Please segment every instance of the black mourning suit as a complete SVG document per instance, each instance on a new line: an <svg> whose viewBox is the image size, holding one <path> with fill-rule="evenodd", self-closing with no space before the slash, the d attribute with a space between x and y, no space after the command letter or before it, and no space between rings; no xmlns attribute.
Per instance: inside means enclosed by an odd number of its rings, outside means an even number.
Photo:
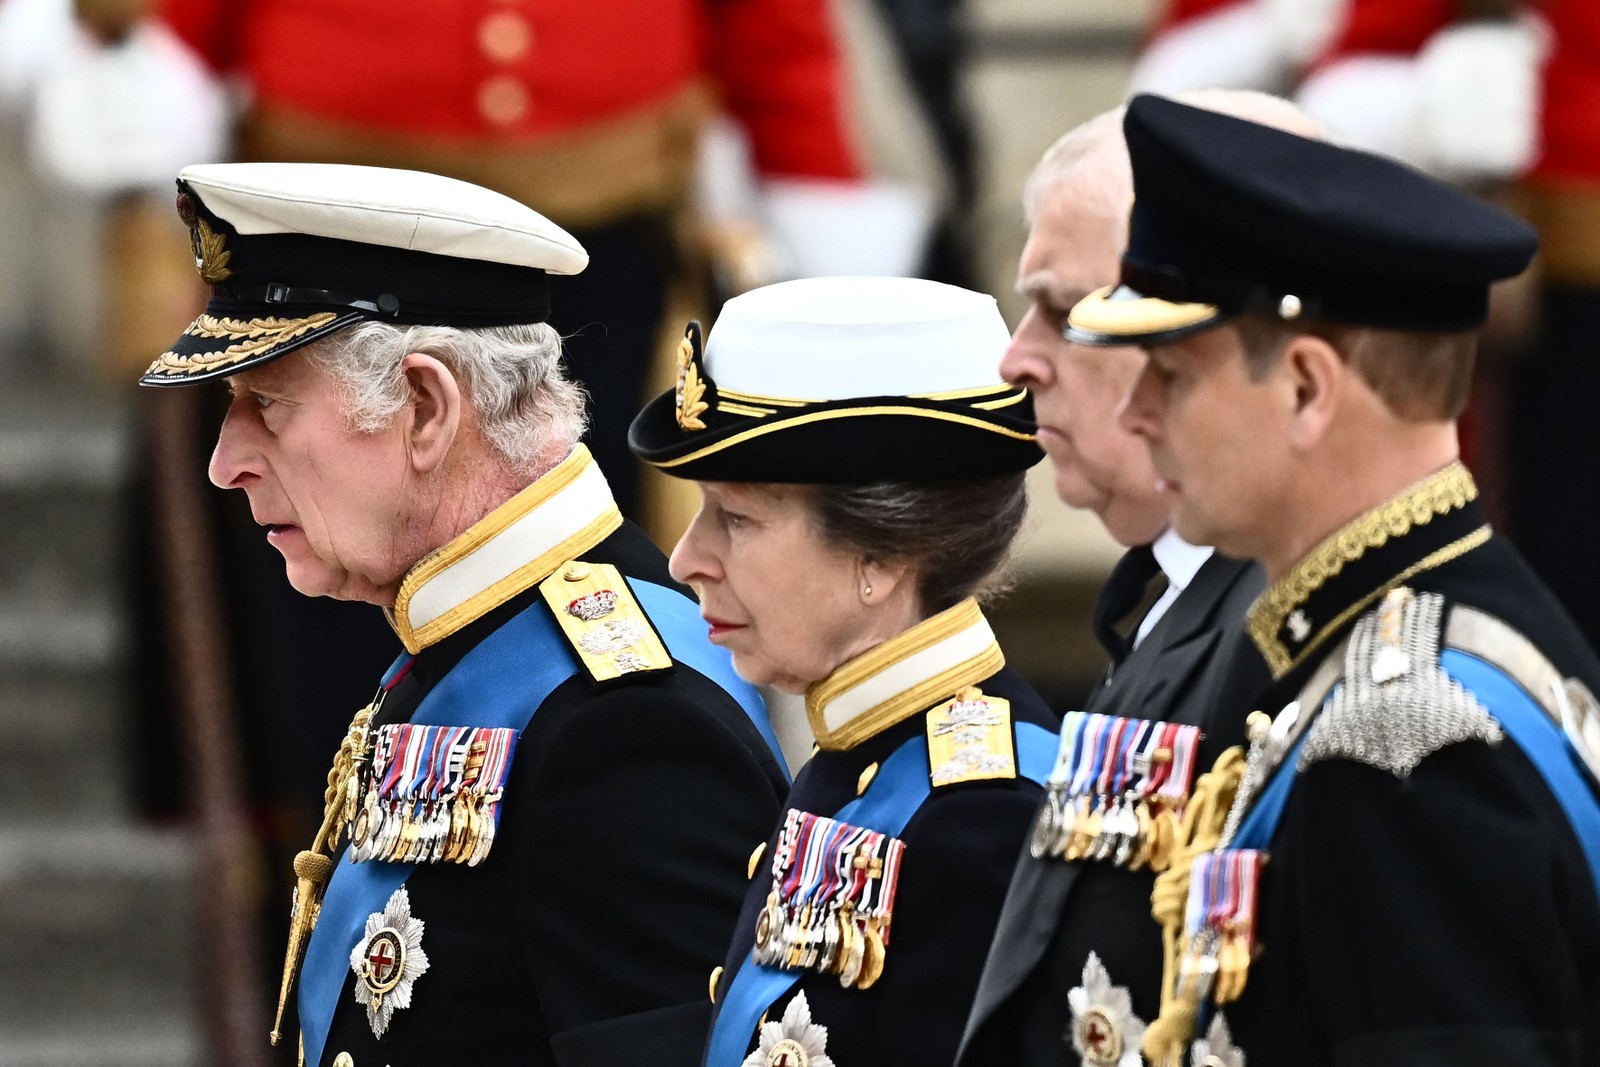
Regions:
<svg viewBox="0 0 1600 1067"><path fill-rule="evenodd" d="M1151 871L1132 872L1107 865L1034 858L1025 848L1017 863L957 1059L961 1065L1075 1063L1078 1059L1071 1042L1068 991L1080 983L1085 960L1092 950L1102 959L1114 983L1131 989L1135 1014L1148 1020L1157 1014L1162 961L1160 931L1150 915ZM1257 567L1213 554L1136 648L1110 670L1088 699L1083 711L1201 725L1205 733L1199 765L1207 768L1226 747L1243 742L1243 715L1215 716L1214 708L1237 708L1240 698L1229 700L1216 691L1224 673L1253 690L1266 683L1266 667L1245 636L1241 620L1263 583ZM1097 616L1106 614L1109 588L1096 606ZM1235 671L1216 670L1224 661L1236 663Z"/></svg>

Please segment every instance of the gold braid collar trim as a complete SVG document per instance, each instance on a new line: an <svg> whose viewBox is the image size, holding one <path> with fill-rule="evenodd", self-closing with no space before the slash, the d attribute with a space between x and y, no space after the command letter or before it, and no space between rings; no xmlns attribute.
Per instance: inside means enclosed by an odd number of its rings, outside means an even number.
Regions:
<svg viewBox="0 0 1600 1067"><path fill-rule="evenodd" d="M147 375L183 376L207 372L251 358L279 345L326 326L339 316L334 312L320 312L306 317L289 319L274 317L243 320L202 314L183 332L185 336L235 342L220 351L182 354L169 351L157 358L146 371Z"/></svg>
<svg viewBox="0 0 1600 1067"><path fill-rule="evenodd" d="M622 517L587 447L579 444L568 458L468 529L415 564L402 581L389 620L408 651L414 654L464 627L553 574L561 566L596 547L622 525ZM492 551L522 561L498 579L457 598L446 610L418 625L411 618L412 602L422 588L481 551ZM589 484L578 489L586 494L576 500L577 519L567 516L568 535L556 537L543 528L560 519L547 512L539 524L513 531L513 527L582 480Z"/></svg>
<svg viewBox="0 0 1600 1067"><path fill-rule="evenodd" d="M851 660L806 691L807 716L821 750L847 750L1000 671L1006 661L977 602L970 598L925 620ZM891 695L854 714L835 728L828 727L829 707L861 686L887 675L883 682L894 687ZM907 666L908 661L943 644L948 652L929 661ZM898 667L906 677L892 677Z"/></svg>
<svg viewBox="0 0 1600 1067"><path fill-rule="evenodd" d="M1286 575L1263 592L1249 610L1247 621L1249 633L1277 678L1289 672L1296 663L1321 644L1326 634L1351 614L1347 611L1325 626L1296 654L1291 654L1277 638L1289 616L1343 569L1369 552L1477 499L1477 486L1468 471L1458 460L1374 509L1358 517L1321 542ZM1458 551L1428 557L1434 567L1483 543L1488 533L1482 532L1449 547ZM1361 603L1368 603L1385 590L1379 590ZM1419 568L1411 568L1407 575L1418 573Z"/></svg>

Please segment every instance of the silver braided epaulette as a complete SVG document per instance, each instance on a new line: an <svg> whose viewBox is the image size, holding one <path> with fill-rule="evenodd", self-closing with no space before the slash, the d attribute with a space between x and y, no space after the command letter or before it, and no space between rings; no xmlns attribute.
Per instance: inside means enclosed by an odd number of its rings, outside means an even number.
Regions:
<svg viewBox="0 0 1600 1067"><path fill-rule="evenodd" d="M1439 664L1444 598L1436 593L1417 594L1405 587L1390 591L1381 604L1357 621L1347 644L1342 682L1310 726L1296 766L1302 771L1318 761L1347 758L1405 777L1428 756L1448 746L1475 739L1498 745L1504 736L1499 723L1478 699L1445 673Z"/></svg>

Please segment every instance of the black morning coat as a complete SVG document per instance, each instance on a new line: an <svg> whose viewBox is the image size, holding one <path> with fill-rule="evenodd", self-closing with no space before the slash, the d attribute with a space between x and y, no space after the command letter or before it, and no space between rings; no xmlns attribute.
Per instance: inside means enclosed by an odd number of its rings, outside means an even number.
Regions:
<svg viewBox="0 0 1600 1067"><path fill-rule="evenodd" d="M1067 862L1054 857L1035 859L1025 844L1012 864L1011 885L966 1028L959 1063L967 1067L1007 1064L1076 1064L1067 993L1080 983L1089 952L1097 953L1115 984L1129 987L1136 1015L1153 1019L1158 1006L1162 963L1161 933L1149 914L1154 874L1089 861ZM1204 733L1198 767L1204 770L1224 748L1242 742L1244 712L1217 692L1223 662L1236 659L1241 665L1234 684L1250 688L1266 682L1266 667L1245 636L1241 619L1263 583L1258 567L1213 554L1124 661L1110 670L1085 703L1083 711L1199 725Z"/></svg>

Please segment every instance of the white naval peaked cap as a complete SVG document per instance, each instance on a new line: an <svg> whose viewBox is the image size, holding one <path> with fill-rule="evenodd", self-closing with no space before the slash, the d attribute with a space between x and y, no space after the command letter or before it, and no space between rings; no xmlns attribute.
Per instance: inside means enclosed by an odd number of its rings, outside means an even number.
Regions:
<svg viewBox="0 0 1600 1067"><path fill-rule="evenodd" d="M999 363L1011 337L993 296L929 280L892 277L828 277L787 281L749 291L726 302L706 341L705 370L723 391L777 398L824 400L891 395L927 395L1001 385Z"/></svg>
<svg viewBox="0 0 1600 1067"><path fill-rule="evenodd" d="M457 179L415 171L321 163L234 163L194 165L180 172L176 207L191 234L197 270L213 290L206 311L144 372L141 385L179 386L228 376L279 357L361 321L474 328L545 322L550 314L550 275L575 275L587 266L588 254L574 237L535 211L506 196Z"/></svg>
<svg viewBox="0 0 1600 1067"><path fill-rule="evenodd" d="M468 259L535 268L557 275L579 274L588 264L588 254L573 236L531 208L507 196L461 180L425 172L344 164L263 162L192 165L183 169L178 178L200 196L207 208L243 235L297 233Z"/></svg>
<svg viewBox="0 0 1600 1067"><path fill-rule="evenodd" d="M650 401L629 428L629 446L645 461L674 476L699 480L831 484L979 479L1019 472L1040 460L1030 394L1003 381L998 368L1010 336L992 296L928 280L888 277L829 277L789 281L751 291L726 302L702 354L700 326L692 322L679 348L678 385Z"/></svg>

